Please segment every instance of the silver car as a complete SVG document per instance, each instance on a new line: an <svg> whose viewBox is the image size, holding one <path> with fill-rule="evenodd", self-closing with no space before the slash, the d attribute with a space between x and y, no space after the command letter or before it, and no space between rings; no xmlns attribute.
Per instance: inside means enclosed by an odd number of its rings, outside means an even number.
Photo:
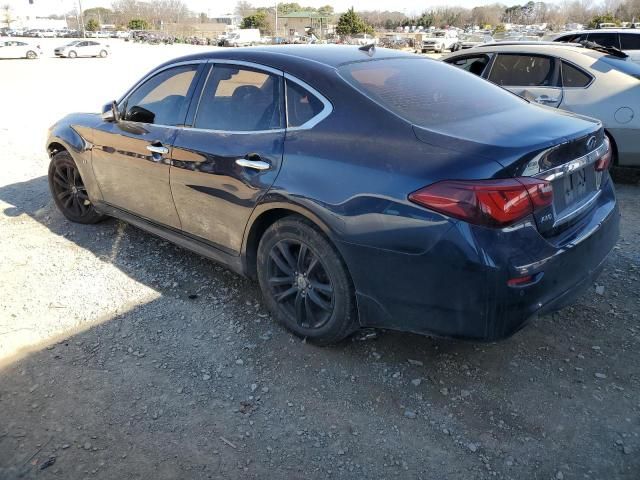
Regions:
<svg viewBox="0 0 640 480"><path fill-rule="evenodd" d="M98 42L90 40L76 40L55 49L54 54L59 57L66 57L70 58L83 57L99 57L106 58L110 53L110 49L109 45L102 44Z"/></svg>
<svg viewBox="0 0 640 480"><path fill-rule="evenodd" d="M599 119L603 124L613 146L614 162L622 166L640 166L640 65L627 58L622 58L600 51L573 44L551 43L525 43L485 45L447 55L443 60L448 63L471 72L505 88L526 99L546 106L559 108Z"/></svg>

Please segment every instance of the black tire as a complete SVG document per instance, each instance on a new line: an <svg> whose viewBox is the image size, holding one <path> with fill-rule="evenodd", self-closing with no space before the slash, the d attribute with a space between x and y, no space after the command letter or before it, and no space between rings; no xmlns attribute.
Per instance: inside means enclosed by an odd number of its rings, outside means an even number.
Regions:
<svg viewBox="0 0 640 480"><path fill-rule="evenodd" d="M70 154L64 150L54 155L50 163L48 173L49 188L55 203L57 207L66 218L73 222L85 224L92 224L104 220L106 217L96 211L90 200L76 164Z"/></svg>
<svg viewBox="0 0 640 480"><path fill-rule="evenodd" d="M30 59L34 59L37 58L37 55L35 51L29 50L26 54L26 58Z"/></svg>
<svg viewBox="0 0 640 480"><path fill-rule="evenodd" d="M335 248L313 225L300 217L290 216L277 221L266 230L259 243L257 258L258 279L267 306L276 319L295 334L319 345L335 344L345 339L358 328L357 313L353 288L347 269Z"/></svg>
<svg viewBox="0 0 640 480"><path fill-rule="evenodd" d="M77 57L77 53L76 52L72 50L73 51L68 52L68 58L75 58Z"/></svg>
<svg viewBox="0 0 640 480"><path fill-rule="evenodd" d="M100 53L100 57L102 58L106 58L108 56L108 52L105 50L101 50Z"/></svg>

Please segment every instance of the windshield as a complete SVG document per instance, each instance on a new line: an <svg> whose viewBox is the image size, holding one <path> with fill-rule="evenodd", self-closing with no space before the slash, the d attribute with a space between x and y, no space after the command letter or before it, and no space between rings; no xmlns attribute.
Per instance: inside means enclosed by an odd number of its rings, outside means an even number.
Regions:
<svg viewBox="0 0 640 480"><path fill-rule="evenodd" d="M470 35L464 38L465 41L474 42L484 42L485 37L484 36L476 35Z"/></svg>
<svg viewBox="0 0 640 480"><path fill-rule="evenodd" d="M400 59L376 60L348 64L339 68L340 75L355 88L397 115L417 126L430 127L446 123L463 121L522 107L524 100L474 75L442 62L421 58L404 58Z"/></svg>
<svg viewBox="0 0 640 480"><path fill-rule="evenodd" d="M69 43L64 46L74 46L80 43L79 41L73 41Z"/></svg>
<svg viewBox="0 0 640 480"><path fill-rule="evenodd" d="M433 37L445 37L445 32L435 32L433 35Z"/></svg>

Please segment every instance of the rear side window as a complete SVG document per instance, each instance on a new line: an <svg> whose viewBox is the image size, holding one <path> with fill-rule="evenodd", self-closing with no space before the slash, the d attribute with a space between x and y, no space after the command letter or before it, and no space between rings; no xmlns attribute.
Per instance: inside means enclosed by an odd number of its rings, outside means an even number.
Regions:
<svg viewBox="0 0 640 480"><path fill-rule="evenodd" d="M206 83L199 103L194 126L203 129L226 131L261 131L282 128L282 77L264 72L242 67L215 65Z"/></svg>
<svg viewBox="0 0 640 480"><path fill-rule="evenodd" d="M520 55L500 54L495 61L491 70L489 80L501 86L530 86L534 87L549 86L558 86L557 76L555 73L555 60L549 57L532 55Z"/></svg>
<svg viewBox="0 0 640 480"><path fill-rule="evenodd" d="M640 50L640 33L636 34L623 33L620 34L621 50Z"/></svg>
<svg viewBox="0 0 640 480"><path fill-rule="evenodd" d="M472 76L446 63L418 57L410 58L373 60L348 64L339 68L339 73L347 82L370 98L394 113L415 125L423 127L432 127L445 123L458 122L522 107L524 100L477 77Z"/></svg>
<svg viewBox="0 0 640 480"><path fill-rule="evenodd" d="M572 87L576 88L585 87L591 82L591 77L581 70L563 61L562 64L562 76L563 86L571 88Z"/></svg>
<svg viewBox="0 0 640 480"><path fill-rule="evenodd" d="M287 127L297 127L306 123L321 112L324 107L323 103L306 89L292 81L287 80L286 84L287 98Z"/></svg>
<svg viewBox="0 0 640 480"><path fill-rule="evenodd" d="M602 46L607 47L611 47L620 48L618 34L610 32L611 33L590 33L588 36L588 40L597 43Z"/></svg>

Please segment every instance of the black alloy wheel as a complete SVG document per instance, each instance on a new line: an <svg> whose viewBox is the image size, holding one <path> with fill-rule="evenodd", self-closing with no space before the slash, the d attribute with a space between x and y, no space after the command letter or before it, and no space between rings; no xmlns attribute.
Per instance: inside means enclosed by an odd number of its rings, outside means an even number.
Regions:
<svg viewBox="0 0 640 480"><path fill-rule="evenodd" d="M268 272L268 282L273 298L295 318L299 326L306 328L320 328L330 319L334 306L333 286L325 268L318 256L304 243L292 240L282 240L275 245L269 253Z"/></svg>
<svg viewBox="0 0 640 480"><path fill-rule="evenodd" d="M291 216L277 221L266 230L260 241L257 262L258 278L267 306L277 320L296 334L318 344L334 344L349 336L358 326L353 287L345 265L337 251L324 235L313 225L301 217Z"/></svg>
<svg viewBox="0 0 640 480"><path fill-rule="evenodd" d="M84 184L77 166L68 152L64 151L56 154L51 161L49 168L49 184L52 195L58 208L63 214L67 218L72 221L80 223L95 223L105 218L95 210L88 196L86 188Z"/></svg>

